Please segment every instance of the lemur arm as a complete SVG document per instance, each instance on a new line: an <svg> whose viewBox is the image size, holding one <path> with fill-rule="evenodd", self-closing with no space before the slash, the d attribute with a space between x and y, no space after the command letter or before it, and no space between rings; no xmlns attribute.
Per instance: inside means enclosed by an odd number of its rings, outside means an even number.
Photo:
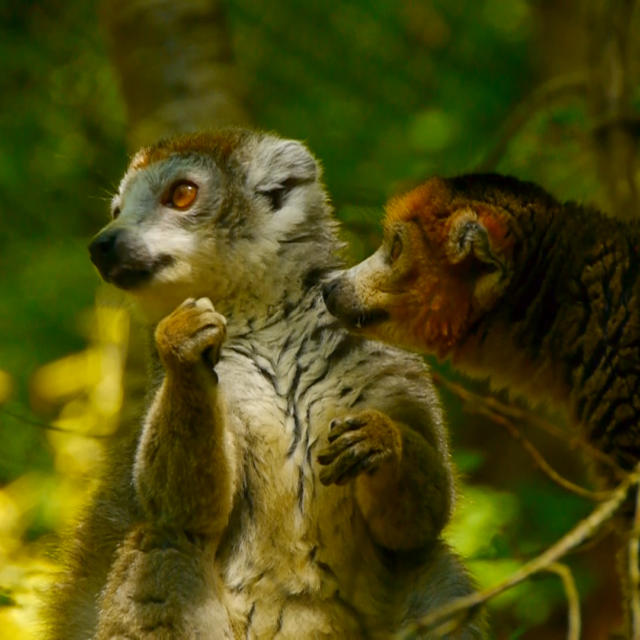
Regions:
<svg viewBox="0 0 640 640"><path fill-rule="evenodd" d="M377 543L387 548L399 550L424 546L436 539L449 518L451 506L451 480L448 470L439 458L438 453L422 436L407 425L396 422L381 414L387 421L387 428L394 431L400 445L389 459L371 474L361 474L356 480L356 496L361 510Z"/></svg>
<svg viewBox="0 0 640 640"><path fill-rule="evenodd" d="M224 318L215 312L208 299L189 299L159 323L155 336L158 352L165 368L165 377L155 396L142 429L133 467L133 482L143 518L132 526L118 549L101 596L100 615L94 640L106 640L116 637L149 637L149 632L167 632L176 640L203 637L215 630L216 638L231 638L232 634L224 604L224 592L215 568L215 554L219 540L226 527L233 500L234 486L233 444L227 429L216 376L211 367L217 360L220 346L225 334Z"/></svg>
<svg viewBox="0 0 640 640"><path fill-rule="evenodd" d="M356 498L375 542L389 549L404 550L425 546L436 539L449 518L453 499L453 484L445 442L439 442L431 414L417 403L408 401L404 407L385 407L383 402L379 404L380 409L354 409L353 413L335 420L330 425L329 444L318 456L319 463L326 466L320 472L320 480L326 484L343 484L354 479Z"/></svg>
<svg viewBox="0 0 640 640"><path fill-rule="evenodd" d="M139 443L133 470L134 482L141 506L149 521L166 531L174 530L218 540L224 530L232 507L235 483L233 442L226 426L223 403L217 384L216 375L209 366L217 361L219 349L225 333L224 319L216 313L207 299L189 300L160 322L155 335L159 354L165 368L165 377L150 408Z"/></svg>

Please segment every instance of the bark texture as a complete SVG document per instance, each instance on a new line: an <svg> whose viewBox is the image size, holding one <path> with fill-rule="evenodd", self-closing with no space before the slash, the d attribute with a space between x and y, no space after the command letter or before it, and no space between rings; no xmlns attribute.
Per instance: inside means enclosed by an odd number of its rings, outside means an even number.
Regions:
<svg viewBox="0 0 640 640"><path fill-rule="evenodd" d="M128 112L130 149L135 149L158 139L181 132L231 125L248 124L249 118L242 103L243 90L234 62L223 3L218 0L104 0L101 7L101 19L108 35L111 54Z"/></svg>

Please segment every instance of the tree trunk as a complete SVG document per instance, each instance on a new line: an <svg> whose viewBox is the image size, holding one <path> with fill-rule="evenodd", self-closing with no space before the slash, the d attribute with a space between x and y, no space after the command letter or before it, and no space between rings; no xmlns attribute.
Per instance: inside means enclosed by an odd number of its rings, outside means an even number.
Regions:
<svg viewBox="0 0 640 640"><path fill-rule="evenodd" d="M600 176L607 189L613 213L621 219L630 220L638 217L638 190L636 180L637 162L636 121L632 118L631 99L630 46L631 26L635 0L592 0L590 10L590 45L589 49L590 87L590 109L593 122L593 139Z"/></svg>
<svg viewBox="0 0 640 640"><path fill-rule="evenodd" d="M119 78L128 113L130 147L134 149L174 133L237 124L246 124L249 119L242 103L242 91L233 58L222 0L103 0L101 17L110 41L111 56Z"/></svg>

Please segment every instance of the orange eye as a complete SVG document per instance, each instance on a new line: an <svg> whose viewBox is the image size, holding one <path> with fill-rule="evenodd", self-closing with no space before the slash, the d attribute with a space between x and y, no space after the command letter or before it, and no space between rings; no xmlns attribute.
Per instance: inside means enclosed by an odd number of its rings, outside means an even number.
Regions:
<svg viewBox="0 0 640 640"><path fill-rule="evenodd" d="M191 182L183 181L175 184L171 189L168 200L168 204L173 207L180 210L184 210L191 206L195 200L198 190L197 186Z"/></svg>

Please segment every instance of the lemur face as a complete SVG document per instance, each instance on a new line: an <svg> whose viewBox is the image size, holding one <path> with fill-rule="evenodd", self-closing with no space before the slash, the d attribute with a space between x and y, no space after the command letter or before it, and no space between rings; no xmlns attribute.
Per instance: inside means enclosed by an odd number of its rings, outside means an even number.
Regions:
<svg viewBox="0 0 640 640"><path fill-rule="evenodd" d="M174 156L141 168L128 171L112 203L112 222L95 237L90 246L91 258L105 280L127 290L133 290L170 283L176 283L193 277L198 243L206 244L207 240L202 231L209 223L213 223L220 209L223 181L222 174L214 164L199 156Z"/></svg>
<svg viewBox="0 0 640 640"><path fill-rule="evenodd" d="M133 159L112 202L112 220L93 240L89 248L92 260L105 280L131 293L149 317L161 317L188 297L210 297L216 305L231 297L268 295L260 289L272 283L277 274L286 277L287 261L282 259L283 246L313 242L315 226L326 227L325 196L319 183L317 163L302 144L267 135L230 131L180 138L141 150Z"/></svg>
<svg viewBox="0 0 640 640"><path fill-rule="evenodd" d="M367 336L444 357L463 340L471 324L492 308L509 282L511 249L506 218L500 209L482 202L456 197L445 180L436 178L389 202L384 223L384 238L381 247L366 260L341 274L324 288L325 301L330 311L354 330Z"/></svg>

